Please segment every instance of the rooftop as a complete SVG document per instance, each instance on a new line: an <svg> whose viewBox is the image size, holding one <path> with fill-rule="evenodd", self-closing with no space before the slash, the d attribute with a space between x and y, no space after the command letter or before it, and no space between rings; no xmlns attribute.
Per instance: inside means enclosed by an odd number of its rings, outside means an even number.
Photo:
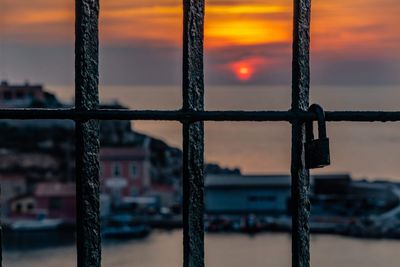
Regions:
<svg viewBox="0 0 400 267"><path fill-rule="evenodd" d="M53 196L57 197L68 196L75 196L76 194L76 187L75 183L70 183L50 182L43 182L45 183L41 183L37 184L34 196L48 197L52 197Z"/></svg>
<svg viewBox="0 0 400 267"><path fill-rule="evenodd" d="M289 187L291 184L291 177L288 175L237 175L224 174L220 175L207 175L205 179L205 187L217 187L224 186L241 187L250 186L252 187L257 186L277 186L282 187L280 186Z"/></svg>
<svg viewBox="0 0 400 267"><path fill-rule="evenodd" d="M4 80L0 82L0 89L4 90L5 89L15 90L16 89L33 89L42 90L43 88L44 87L40 84L30 84L28 81L22 84L9 84L6 80L5 82Z"/></svg>
<svg viewBox="0 0 400 267"><path fill-rule="evenodd" d="M149 155L149 151L146 149L142 147L137 147L131 146L133 147L102 147L100 150L100 159L103 160L123 160L146 159Z"/></svg>
<svg viewBox="0 0 400 267"><path fill-rule="evenodd" d="M224 186L241 187L252 186L250 187L259 186L270 186L289 187L291 184L291 176L287 174L281 174L259 175L247 175L225 174L211 174L206 176L205 181L205 187L219 187ZM334 174L327 174L311 176L311 184L316 179L330 180L335 181L341 180L350 182L352 177L348 174L337 173L339 174L332 173Z"/></svg>

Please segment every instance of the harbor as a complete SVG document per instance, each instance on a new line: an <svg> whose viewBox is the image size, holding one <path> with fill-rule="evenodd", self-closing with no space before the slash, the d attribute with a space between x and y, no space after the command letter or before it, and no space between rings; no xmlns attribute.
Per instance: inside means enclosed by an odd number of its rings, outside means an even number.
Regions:
<svg viewBox="0 0 400 267"><path fill-rule="evenodd" d="M357 238L388 239L400 239L400 192L398 183L383 181L374 182L354 180L347 174L312 175L311 184L311 215L309 223L311 233L346 236ZM257 235L269 233L290 233L292 229L290 187L292 182L289 175L250 175L222 173L207 175L205 182L205 207L204 228L210 234L228 234ZM101 200L101 232L103 240L143 240L149 238L154 232L178 230L183 226L180 205L164 206L155 197L123 197L114 190L114 199L103 193ZM35 242L41 243L42 236L46 235L47 240L40 247L73 244L76 239L74 218L59 211L55 213L54 208L47 211L43 209L35 217L31 210L30 218L21 218L23 214L3 220L4 246L11 249L27 249L36 248ZM60 207L64 205L62 200L57 200ZM54 218L46 218L44 214L53 215ZM56 185L60 190L65 189L60 185ZM63 194L68 196L67 191L62 190ZM58 190L49 190L54 194Z"/></svg>

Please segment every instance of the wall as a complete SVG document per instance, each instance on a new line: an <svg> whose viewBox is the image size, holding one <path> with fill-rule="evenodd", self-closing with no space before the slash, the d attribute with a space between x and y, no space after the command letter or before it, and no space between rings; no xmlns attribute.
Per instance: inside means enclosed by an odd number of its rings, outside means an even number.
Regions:
<svg viewBox="0 0 400 267"><path fill-rule="evenodd" d="M219 213L226 214L241 213L245 214L252 213L261 213L271 215L287 214L288 210L288 203L290 196L290 188L286 187L278 188L245 187L239 188L233 188L226 187L222 188L206 188L206 197L205 201L207 213Z"/></svg>

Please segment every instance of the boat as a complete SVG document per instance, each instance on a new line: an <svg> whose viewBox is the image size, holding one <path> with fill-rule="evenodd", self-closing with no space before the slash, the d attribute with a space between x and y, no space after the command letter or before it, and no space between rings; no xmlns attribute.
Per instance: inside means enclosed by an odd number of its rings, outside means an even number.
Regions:
<svg viewBox="0 0 400 267"><path fill-rule="evenodd" d="M27 231L31 232L36 231L43 231L56 230L60 228L63 224L65 222L61 219L43 219L39 220L18 220L13 222L9 224L9 228L11 231L18 232Z"/></svg>
<svg viewBox="0 0 400 267"><path fill-rule="evenodd" d="M102 235L104 238L117 239L142 238L147 236L150 234L151 230L150 226L143 222L136 221L134 216L127 214L121 215L113 215L108 218L102 230Z"/></svg>
<svg viewBox="0 0 400 267"><path fill-rule="evenodd" d="M240 230L243 232L253 234L261 231L262 230L261 225L259 220L255 214L250 214L241 218L241 226Z"/></svg>

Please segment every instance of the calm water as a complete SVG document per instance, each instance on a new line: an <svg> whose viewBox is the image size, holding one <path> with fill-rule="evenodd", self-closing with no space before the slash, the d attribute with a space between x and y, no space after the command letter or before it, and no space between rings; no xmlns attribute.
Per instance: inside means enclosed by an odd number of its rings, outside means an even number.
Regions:
<svg viewBox="0 0 400 267"><path fill-rule="evenodd" d="M290 251L290 234L260 234L252 237L240 234L214 234L206 236L206 263L208 267L226 266L235 267L251 266L256 267L287 267L291 266ZM373 240L355 239L338 236L317 235L312 237L311 244L311 262L313 267L375 267L379 266L392 267L399 266L400 241L388 240ZM123 243L107 244L103 245L103 257L102 262L104 267L130 267L134 266L143 267L173 267L182 266L182 236L180 231L168 232L155 232L149 238L142 241L128 241ZM9 267L75 267L75 250L73 246L59 248L19 252L13 252L5 251L4 256L4 266Z"/></svg>
<svg viewBox="0 0 400 267"><path fill-rule="evenodd" d="M290 128L288 123L215 123L207 122L205 126L206 160L213 162L218 162L225 166L240 167L247 173L288 173L290 162ZM317 172L351 172L355 178L381 178L395 180L400 180L400 166L398 158L400 147L400 123L329 123L328 128L328 133L331 140L331 149L332 165ZM206 88L206 109L211 110L219 109L232 110L288 110L290 105L290 88L281 86L235 86L231 87L223 86ZM321 104L328 110L400 110L400 86L374 87L317 87L312 88L312 102L317 102ZM108 101L116 99L133 109L178 109L181 104L181 93L179 87L137 87L124 87L102 86L101 91L101 98ZM170 144L181 147L181 128L179 123L169 122L139 122L134 122L135 129L163 139ZM57 93L63 100L71 100L74 91L71 87L49 86L49 89Z"/></svg>

